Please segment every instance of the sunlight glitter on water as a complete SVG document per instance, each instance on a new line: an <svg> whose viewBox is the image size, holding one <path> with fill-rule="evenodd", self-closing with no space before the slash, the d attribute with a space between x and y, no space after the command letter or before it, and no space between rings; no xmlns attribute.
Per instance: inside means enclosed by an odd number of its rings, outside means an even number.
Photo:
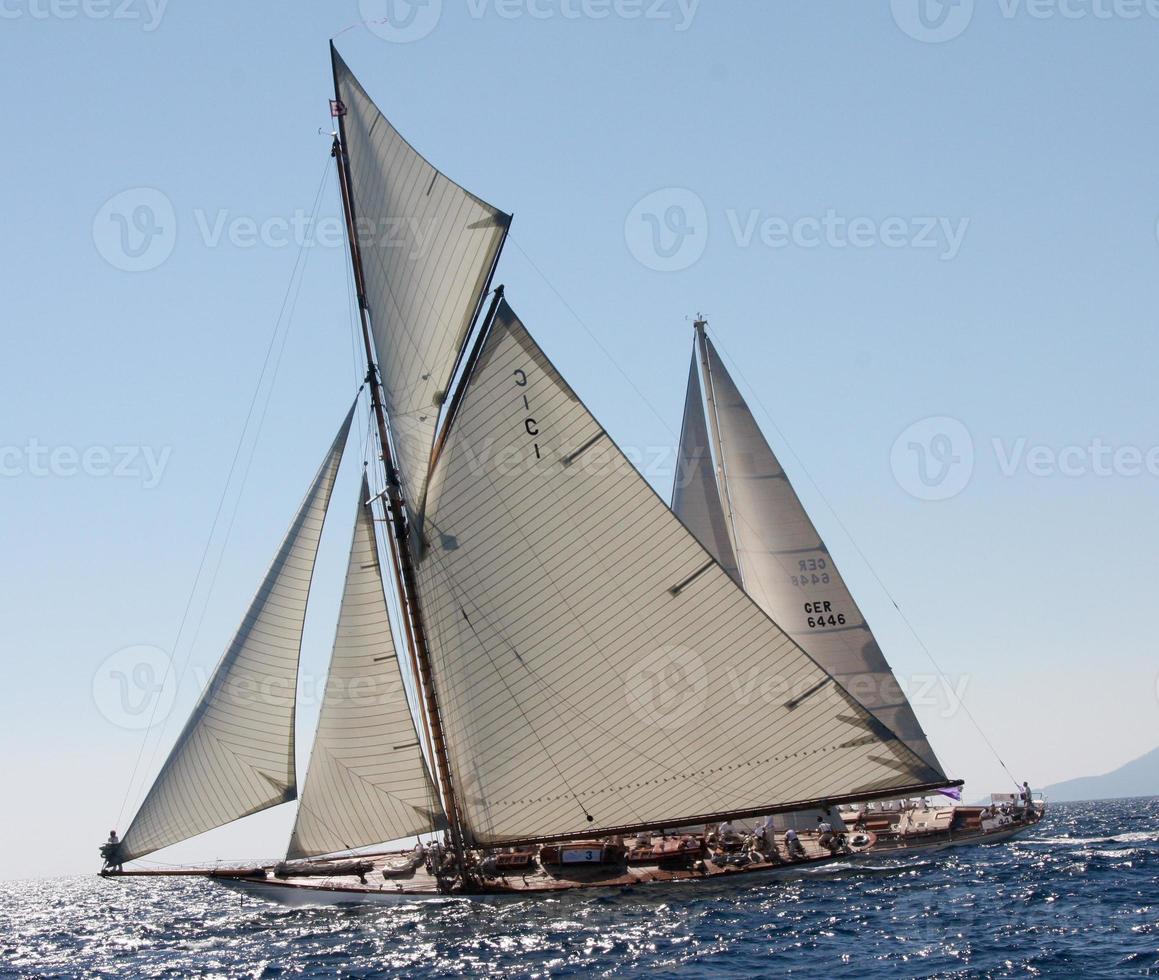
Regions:
<svg viewBox="0 0 1159 980"><path fill-rule="evenodd" d="M182 879L112 882L93 877L0 885L0 977L137 977L516 976L614 976L751 977L774 975L824 977L853 968L861 977L928 976L1111 976L1159 974L1159 930L1154 901L1159 892L1159 800L1055 806L1035 838L1003 846L967 848L788 882L701 889L574 894L537 902L431 902L387 908L285 909L219 889L209 882Z"/></svg>

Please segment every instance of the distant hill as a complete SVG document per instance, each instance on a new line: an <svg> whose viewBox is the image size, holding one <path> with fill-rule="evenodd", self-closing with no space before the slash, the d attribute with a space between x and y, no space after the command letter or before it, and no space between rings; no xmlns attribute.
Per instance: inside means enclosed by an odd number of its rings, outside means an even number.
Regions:
<svg viewBox="0 0 1159 980"><path fill-rule="evenodd" d="M1132 797L1159 796L1159 747L1107 774L1077 778L1046 787L1043 791L1049 802L1061 802Z"/></svg>

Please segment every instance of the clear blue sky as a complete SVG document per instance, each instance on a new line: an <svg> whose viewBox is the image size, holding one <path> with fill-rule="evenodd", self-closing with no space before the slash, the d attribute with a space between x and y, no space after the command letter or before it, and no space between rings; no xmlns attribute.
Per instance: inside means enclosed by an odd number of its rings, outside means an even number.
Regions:
<svg viewBox="0 0 1159 980"><path fill-rule="evenodd" d="M329 36L341 51L397 127L451 176L517 217L500 272L512 304L619 443L648 456L648 475L666 494L680 414L691 341L690 315L703 310L899 674L921 688L932 669L858 551L878 573L1018 776L1039 784L1112 768L1159 742L1158 658L1150 625L1159 541L1156 408L1159 189L1155 181L1159 24L1154 11L1108 0L979 0L918 11L918 0L812 4L446 0L415 11L407 44L376 20L389 12L385 2L314 4L6 0L0 11L0 77L4 98L3 381L0 391L0 638L6 679L0 690L1 837L20 842L1 873L15 877L96 870L96 846L117 818L142 737L120 726L102 663L141 644L170 652L298 249L282 243L278 223L309 212L328 161ZM144 758L155 766L237 622L354 390L345 253L322 242L310 254L237 516L212 592L195 599L191 626L207 610L168 724L151 732ZM358 467L345 467L320 561L302 671L321 683L339 591ZM918 713L946 767L979 795L1009 784L969 722L945 695L918 697ZM108 232L118 193L145 187L172 206L141 272ZM283 808L178 850L176 859L278 854L290 818ZM337 217L337 190L327 175L321 212ZM672 227L692 231L669 261ZM302 709L302 735L312 729L316 699ZM248 222L268 230L247 247Z"/></svg>

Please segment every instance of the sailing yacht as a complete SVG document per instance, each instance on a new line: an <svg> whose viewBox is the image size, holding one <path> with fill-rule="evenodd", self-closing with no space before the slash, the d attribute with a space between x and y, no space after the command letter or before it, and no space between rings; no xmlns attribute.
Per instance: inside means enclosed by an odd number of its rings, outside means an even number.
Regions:
<svg viewBox="0 0 1159 980"><path fill-rule="evenodd" d="M915 755L937 770L942 768L915 714L835 562L712 341L704 319L697 318L671 508L722 567L790 637L883 727L895 733ZM872 830L877 837L875 850L926 849L1005 841L1031 828L1045 813L1045 803L1010 794L992 794L990 806L931 806L925 801L881 800L821 816L851 829ZM781 821L806 825L819 814L807 811ZM947 796L958 798L960 793L947 787Z"/></svg>
<svg viewBox="0 0 1159 980"><path fill-rule="evenodd" d="M512 217L456 184L420 156L387 121L331 44L337 128L331 148L339 176L367 373L357 400L367 399L378 441L352 509L351 546L326 689L305 779L299 789L295 757L296 677L314 564L356 406L347 413L235 635L125 833L103 848L108 878L191 874L284 902L389 902L444 895L544 895L572 889L718 881L726 877L783 876L873 850L875 833L777 832L776 816L952 788L893 678L819 543L800 544L798 589L826 624L805 637L796 616L769 600L784 591L759 550L737 534L740 511L757 520L760 475L731 464L732 529L706 501L713 482L702 478L670 508L636 470L539 346L493 278ZM141 868L139 858L271 807L297 803L284 860L188 868ZM657 711L647 687L675 673L692 685L673 711ZM400 219L425 229L425 246L409 254L370 230L398 226ZM720 411L716 444L728 453L737 420ZM755 670L760 684L746 690L700 678L744 677ZM719 408L732 404L721 372L712 373ZM807 520L786 523L783 544L811 529ZM884 685L871 695L854 684L866 672ZM412 712L403 662L417 698ZM761 820L747 833L735 821Z"/></svg>

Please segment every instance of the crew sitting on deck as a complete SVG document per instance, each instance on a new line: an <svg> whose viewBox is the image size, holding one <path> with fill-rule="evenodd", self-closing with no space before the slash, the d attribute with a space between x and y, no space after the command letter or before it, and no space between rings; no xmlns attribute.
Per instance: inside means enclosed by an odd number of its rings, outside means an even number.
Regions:
<svg viewBox="0 0 1159 980"><path fill-rule="evenodd" d="M738 844L740 840L739 835L735 826L731 820L727 820L718 825L717 831L719 841L727 847Z"/></svg>
<svg viewBox="0 0 1159 980"><path fill-rule="evenodd" d="M756 824L752 835L755 847L762 853L769 853L772 848L772 830L768 819L764 818Z"/></svg>
<svg viewBox="0 0 1159 980"><path fill-rule="evenodd" d="M803 859L807 857L805 849L798 836L797 831L791 828L785 831L785 839L786 847L790 859Z"/></svg>
<svg viewBox="0 0 1159 980"><path fill-rule="evenodd" d="M832 826L824 817L817 817L817 829L819 836L818 842L820 846L824 847L834 853L837 849L837 843Z"/></svg>

